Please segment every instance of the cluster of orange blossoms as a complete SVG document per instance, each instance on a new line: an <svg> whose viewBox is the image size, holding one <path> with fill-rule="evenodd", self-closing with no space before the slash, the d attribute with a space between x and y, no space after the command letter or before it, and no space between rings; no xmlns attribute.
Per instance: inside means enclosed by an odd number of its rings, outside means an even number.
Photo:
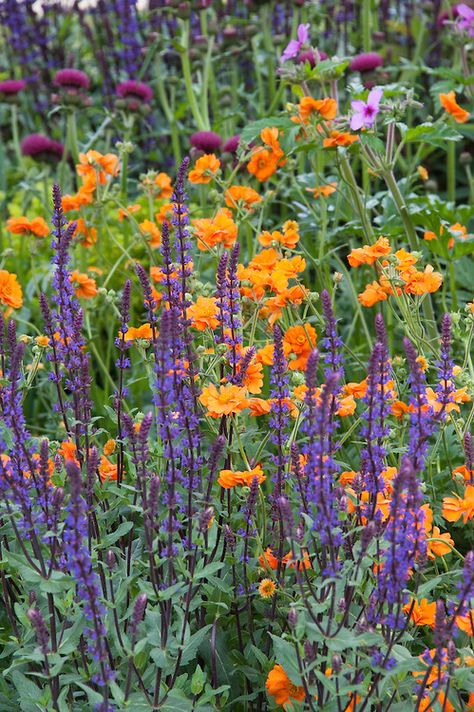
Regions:
<svg viewBox="0 0 474 712"><path fill-rule="evenodd" d="M45 220L41 217L36 217L30 220L23 216L18 217L12 217L7 220L6 229L9 233L20 235L32 235L36 237L43 238L47 236L50 232L49 227Z"/></svg>
<svg viewBox="0 0 474 712"><path fill-rule="evenodd" d="M364 265L372 265L381 260L381 267L379 280L368 284L364 290L359 296L359 300L363 306L370 307L381 301L387 300L390 295L398 294L421 295L436 292L442 284L442 275L434 270L430 264L423 271L419 271L414 266L418 260L418 256L403 249L397 250L392 257L392 262L395 272L393 278L388 277L385 270L390 264L388 260L382 258L391 254L391 247L387 237L380 237L373 245L365 245L361 248L353 249L348 257L349 264L354 268Z"/></svg>
<svg viewBox="0 0 474 712"><path fill-rule="evenodd" d="M463 240L467 238L468 236L466 227L459 223L455 223L447 228L451 236L448 241L448 248L451 249L454 247L456 238ZM438 235L432 231L425 231L423 237L425 241L429 241L436 240L444 234L444 226L440 224Z"/></svg>
<svg viewBox="0 0 474 712"><path fill-rule="evenodd" d="M252 155L250 160L247 165L247 169L250 174L255 176L261 182L266 181L276 172L277 168L283 166L286 162L283 151L279 142L279 130L274 127L264 128L260 133L260 137L264 146L256 147L252 150Z"/></svg>

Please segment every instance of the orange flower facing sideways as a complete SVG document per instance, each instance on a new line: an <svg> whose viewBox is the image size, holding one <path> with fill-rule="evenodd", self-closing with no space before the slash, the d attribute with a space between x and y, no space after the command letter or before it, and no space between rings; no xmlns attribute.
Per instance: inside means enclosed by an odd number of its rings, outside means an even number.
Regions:
<svg viewBox="0 0 474 712"><path fill-rule="evenodd" d="M404 613L409 614L411 619L416 626L428 626L434 629L436 609L436 602L429 603L425 597L420 600L422 601L412 600L404 606L403 611Z"/></svg>
<svg viewBox="0 0 474 712"><path fill-rule="evenodd" d="M159 247L161 244L161 233L159 229L155 223L147 219L139 223L139 227L142 232L145 236L148 241L150 246L154 249Z"/></svg>
<svg viewBox="0 0 474 712"><path fill-rule="evenodd" d="M218 482L223 489L230 489L238 485L250 486L254 478L257 478L260 485L267 478L263 473L261 466L257 465L255 468L245 471L221 470L219 474Z"/></svg>
<svg viewBox="0 0 474 712"><path fill-rule="evenodd" d="M358 299L361 304L366 307L370 307L381 301L387 300L388 296L391 292L391 288L389 292L386 287L382 287L376 280L366 286L363 292L358 295Z"/></svg>
<svg viewBox="0 0 474 712"><path fill-rule="evenodd" d="M253 189L247 186L233 185L225 192L225 202L227 207L234 209L241 206L250 211L255 203L256 204L262 201L262 197Z"/></svg>
<svg viewBox="0 0 474 712"><path fill-rule="evenodd" d="M125 335L124 339L126 342L133 341L138 339L153 340L153 331L151 326L148 322L138 327L129 327ZM119 332L119 336L121 336L121 332Z"/></svg>
<svg viewBox="0 0 474 712"><path fill-rule="evenodd" d="M309 324L292 326L285 332L283 342L284 352L287 357L292 355L297 357L289 360L289 368L292 370L305 370L307 360L316 343L317 336L313 327Z"/></svg>
<svg viewBox="0 0 474 712"><path fill-rule="evenodd" d="M161 226L165 220L171 220L173 213L173 205L170 201L162 205L159 210L155 215L156 222Z"/></svg>
<svg viewBox="0 0 474 712"><path fill-rule="evenodd" d="M457 627L471 637L474 637L474 609L469 611L465 615L456 617L456 623Z"/></svg>
<svg viewBox="0 0 474 712"><path fill-rule="evenodd" d="M463 498L456 494L452 497L447 497L443 498L442 516L448 521L453 522L457 522L462 516L464 523L465 523L474 517L474 486L468 485L465 490Z"/></svg>
<svg viewBox="0 0 474 712"><path fill-rule="evenodd" d="M189 182L196 184L206 184L210 183L216 175L220 168L221 163L214 154L205 154L197 160L194 168L189 173Z"/></svg>
<svg viewBox="0 0 474 712"><path fill-rule="evenodd" d="M109 461L105 455L101 457L101 462L98 469L100 477L102 481L108 480L117 481L117 473L118 467Z"/></svg>
<svg viewBox="0 0 474 712"><path fill-rule="evenodd" d="M332 182L321 186L317 186L313 188L306 188L307 191L312 193L314 198L318 198L323 197L327 198L337 190L337 182Z"/></svg>
<svg viewBox="0 0 474 712"><path fill-rule="evenodd" d="M219 323L217 318L218 310L216 303L216 299L212 297L199 296L194 304L188 307L186 312L187 318L191 320L191 326L199 331L204 331L206 328L215 329Z"/></svg>
<svg viewBox="0 0 474 712"><path fill-rule="evenodd" d="M296 117L296 122L305 124L308 123L309 118L314 115L317 119L332 120L336 117L337 111L337 103L335 99L331 98L325 98L317 100L310 96L306 96L301 99L298 107L299 111L298 117Z"/></svg>
<svg viewBox="0 0 474 712"><path fill-rule="evenodd" d="M103 155L93 149L84 154L79 154L80 163L76 167L78 175L85 177L90 181L94 183L105 184L108 176L113 176L118 175L119 157L111 153Z"/></svg>
<svg viewBox="0 0 474 712"><path fill-rule="evenodd" d="M414 295L423 295L423 294L436 292L442 284L443 278L441 274L434 271L434 268L430 265L427 266L423 272L414 270L413 273L407 274L407 278L404 289L406 293Z"/></svg>
<svg viewBox="0 0 474 712"><path fill-rule="evenodd" d="M256 177L261 183L267 180L276 172L280 158L270 150L263 148L257 148L254 152L247 166L248 172Z"/></svg>
<svg viewBox="0 0 474 712"><path fill-rule="evenodd" d="M281 665L276 664L268 674L266 682L266 687L268 694L274 698L276 704L281 706L286 710L293 707L292 700L302 701L305 696L304 688L293 683L290 679Z"/></svg>
<svg viewBox="0 0 474 712"><path fill-rule="evenodd" d="M71 274L71 281L75 283L76 287L76 296L80 298L89 299L97 295L98 292L96 283L94 279L86 274L74 270Z"/></svg>
<svg viewBox="0 0 474 712"><path fill-rule="evenodd" d="M226 208L221 208L213 218L202 218L193 220L193 224L197 238L198 248L203 251L222 243L226 248L230 248L235 242L237 238L238 230L237 226L232 217L231 211Z"/></svg>
<svg viewBox="0 0 474 712"><path fill-rule="evenodd" d="M83 218L79 218L75 221L76 223L76 227L74 235L79 237L80 244L84 247L88 248L93 246L97 241L97 232L96 228L92 227L88 227L85 222Z"/></svg>
<svg viewBox="0 0 474 712"><path fill-rule="evenodd" d="M213 384L203 389L198 399L207 410L207 415L214 418L218 418L241 412L247 406L246 389L232 384L223 385L218 388Z"/></svg>
<svg viewBox="0 0 474 712"><path fill-rule="evenodd" d="M299 227L296 221L289 220L284 223L283 228L283 232L277 231L270 232L265 231L260 234L258 238L259 242L265 247L270 247L274 243L279 244L289 249L294 249L299 241Z"/></svg>
<svg viewBox="0 0 474 712"><path fill-rule="evenodd" d="M0 270L0 302L14 309L21 309L23 302L23 298L22 289L17 280L17 275L6 270Z"/></svg>
<svg viewBox="0 0 474 712"><path fill-rule="evenodd" d="M355 142L357 142L359 137L351 134L347 132L340 132L335 130L330 132L330 136L325 138L323 141L323 148L336 148L340 146L345 147L352 145Z"/></svg>
<svg viewBox="0 0 474 712"><path fill-rule="evenodd" d="M12 217L8 219L6 226L7 231L13 234L30 234L42 238L47 236L50 232L49 227L45 220L41 217L37 217L30 220L23 216L21 217Z"/></svg>
<svg viewBox="0 0 474 712"><path fill-rule="evenodd" d="M170 198L173 192L173 188L171 182L171 177L164 172L159 172L155 178L154 184L158 191L156 199Z"/></svg>
<svg viewBox="0 0 474 712"><path fill-rule="evenodd" d="M452 470L452 475L454 479L458 474L462 476L465 482L474 483L474 469L469 469L466 465L462 465Z"/></svg>
<svg viewBox="0 0 474 712"><path fill-rule="evenodd" d="M440 93L439 98L441 104L445 111L453 117L457 123L464 123L468 121L469 117L469 112L461 108L458 104L456 100L456 96L454 91L451 91L446 94Z"/></svg>
<svg viewBox="0 0 474 712"><path fill-rule="evenodd" d="M363 264L372 265L378 259L389 254L391 250L389 240L385 237L379 237L377 241L372 245L365 245L361 248L356 248L352 250L347 259L351 267L358 267Z"/></svg>

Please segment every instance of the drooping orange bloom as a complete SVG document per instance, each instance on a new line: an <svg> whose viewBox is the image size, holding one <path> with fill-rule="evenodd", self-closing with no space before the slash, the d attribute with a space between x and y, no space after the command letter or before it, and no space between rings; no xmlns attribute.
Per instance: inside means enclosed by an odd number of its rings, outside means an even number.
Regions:
<svg viewBox="0 0 474 712"><path fill-rule="evenodd" d="M432 407L434 412L437 413L441 411L444 406L444 412L449 413L453 411L460 412L459 404L470 402L471 398L467 392L466 387L455 390L451 395L452 401L444 405L440 402L439 398L432 388L428 387L425 392L428 401L428 405Z"/></svg>
<svg viewBox="0 0 474 712"><path fill-rule="evenodd" d="M246 389L232 384L223 385L218 388L213 384L203 389L198 399L207 410L207 415L214 418L220 418L220 417L238 413L247 407Z"/></svg>
<svg viewBox="0 0 474 712"><path fill-rule="evenodd" d="M323 148L335 148L339 146L347 147L358 141L359 137L351 134L347 132L341 132L334 130L330 132L330 137L326 137L323 141Z"/></svg>
<svg viewBox="0 0 474 712"><path fill-rule="evenodd" d="M273 363L274 349L274 345L270 343L259 349L256 354L256 360L270 367Z"/></svg>
<svg viewBox="0 0 474 712"><path fill-rule="evenodd" d="M454 497L447 497L443 498L442 516L448 521L453 522L457 522L462 516L464 523L465 523L474 517L474 486L470 485L466 487L463 498L454 493Z"/></svg>
<svg viewBox="0 0 474 712"><path fill-rule="evenodd" d="M80 163L76 167L77 173L93 183L105 184L108 176L115 176L118 172L119 161L118 156L110 153L103 155L93 149L84 154L79 154Z"/></svg>
<svg viewBox="0 0 474 712"><path fill-rule="evenodd" d="M347 258L351 267L358 267L364 264L370 265L374 264L376 260L387 255L391 252L391 247L389 241L386 237L379 237L377 241L372 245L365 245L361 248L356 248L351 251Z"/></svg>
<svg viewBox="0 0 474 712"><path fill-rule="evenodd" d="M273 697L277 705L281 705L285 710L292 707L292 700L302 701L305 696L304 688L293 683L290 679L281 665L276 664L268 674L266 682L266 688L269 695Z"/></svg>
<svg viewBox="0 0 474 712"><path fill-rule="evenodd" d="M428 626L434 629L436 610L436 602L429 603L426 598L422 598L419 602L416 599L413 604L413 599L403 607L403 612L407 614L410 613L410 618L416 626Z"/></svg>
<svg viewBox="0 0 474 712"><path fill-rule="evenodd" d="M474 637L474 608L464 615L456 617L456 623L457 627L471 637Z"/></svg>
<svg viewBox="0 0 474 712"><path fill-rule="evenodd" d="M58 454L62 456L65 461L73 461L77 465L79 465L79 462L76 456L77 452L76 445L70 440L61 442L61 446L58 450Z"/></svg>
<svg viewBox="0 0 474 712"><path fill-rule="evenodd" d="M168 174L164 172L159 172L155 178L154 184L159 190L156 196L155 196L157 200L171 197L173 190L171 178Z"/></svg>
<svg viewBox="0 0 474 712"><path fill-rule="evenodd" d="M0 269L0 302L14 309L21 309L23 302L23 298L22 289L17 280L17 275L6 270Z"/></svg>
<svg viewBox="0 0 474 712"><path fill-rule="evenodd" d="M256 467L248 471L221 470L219 474L218 482L223 489L230 489L238 485L243 485L250 486L255 476L260 484L267 478L263 473L261 466L257 465Z"/></svg>
<svg viewBox="0 0 474 712"><path fill-rule="evenodd" d="M96 228L87 226L85 221L83 218L79 218L75 221L76 223L76 228L73 236L81 236L80 243L83 247L88 248L92 247L97 241L97 232Z"/></svg>
<svg viewBox="0 0 474 712"><path fill-rule="evenodd" d="M278 128L274 127L268 127L261 130L260 137L263 143L277 156L281 158L284 154L281 148L279 141L279 133Z"/></svg>
<svg viewBox="0 0 474 712"><path fill-rule="evenodd" d="M7 220L6 228L5 229L13 234L30 234L42 238L47 236L50 232L49 227L45 220L41 217L37 217L30 220L23 216L19 217L12 217Z"/></svg>
<svg viewBox="0 0 474 712"><path fill-rule="evenodd" d="M256 177L261 182L268 180L276 171L280 160L279 156L267 149L261 147L255 150L247 166L248 172Z"/></svg>
<svg viewBox="0 0 474 712"><path fill-rule="evenodd" d="M273 326L276 321L282 316L282 311L288 304L297 305L301 304L306 298L309 292L306 288L299 284L298 284L290 288L282 290L274 297L268 298L259 313L262 318L267 318L270 326Z"/></svg>
<svg viewBox="0 0 474 712"><path fill-rule="evenodd" d="M309 556L307 552L303 552L303 558L301 559L294 558L290 550L282 559L282 564L286 566L290 569L295 569L295 568L299 571L306 569L311 568L311 562Z"/></svg>
<svg viewBox="0 0 474 712"><path fill-rule="evenodd" d="M358 299L361 304L366 307L370 307L381 301L387 300L389 294L376 280L366 286L363 292L358 295Z"/></svg>
<svg viewBox="0 0 474 712"><path fill-rule="evenodd" d="M234 209L241 205L248 210L252 210L253 205L262 201L262 197L253 189L247 186L233 185L225 192L225 202L227 207Z"/></svg>
<svg viewBox="0 0 474 712"><path fill-rule="evenodd" d="M204 331L206 328L215 329L219 323L217 318L218 310L216 303L216 299L212 297L199 296L194 304L188 307L186 312L187 318L191 320L191 326L199 331Z"/></svg>
<svg viewBox="0 0 474 712"><path fill-rule="evenodd" d="M351 415L353 415L356 409L356 403L353 395L348 395L338 399L337 404L337 414L341 417L345 417Z"/></svg>
<svg viewBox="0 0 474 712"><path fill-rule="evenodd" d="M469 117L469 112L465 110L459 106L456 100L456 96L454 91L451 91L446 94L440 93L439 98L441 104L445 111L453 117L457 123L464 123L468 121Z"/></svg>
<svg viewBox="0 0 474 712"><path fill-rule="evenodd" d="M337 182L334 181L328 184L320 186L317 186L313 188L307 188L306 190L312 193L314 198L327 197L336 192L337 188Z"/></svg>
<svg viewBox="0 0 474 712"><path fill-rule="evenodd" d="M284 223L283 228L283 232L277 231L270 232L265 231L260 234L258 238L259 242L265 247L270 247L274 243L279 244L289 249L294 249L299 241L299 227L296 221L289 220Z"/></svg>
<svg viewBox="0 0 474 712"><path fill-rule="evenodd" d="M267 569L276 570L278 566L278 559L274 555L271 548L267 548L263 554L259 556L259 563L262 568Z"/></svg>
<svg viewBox="0 0 474 712"><path fill-rule="evenodd" d="M285 332L283 342L284 351L286 356L296 356L296 358L289 360L289 368L292 370L304 370L306 366L307 360L316 343L317 336L315 331L311 324L292 326Z"/></svg>
<svg viewBox="0 0 474 712"><path fill-rule="evenodd" d="M335 119L337 112L337 103L335 99L331 98L325 98L317 100L310 96L304 96L300 101L298 109L299 109L299 114L296 118L298 122L306 124L311 116L315 115L317 119L323 119L329 121Z"/></svg>
<svg viewBox="0 0 474 712"><path fill-rule="evenodd" d="M232 217L231 211L226 208L221 208L213 218L202 218L193 220L192 223L195 229L198 247L201 251L205 251L214 246L221 243L227 248L232 247L237 238L238 228Z"/></svg>
<svg viewBox="0 0 474 712"><path fill-rule="evenodd" d="M61 200L62 208L65 213L70 211L77 210L84 206L92 204L95 190L95 184L89 184L81 186L77 193L73 195L63 195Z"/></svg>
<svg viewBox="0 0 474 712"><path fill-rule="evenodd" d="M194 184L207 184L211 182L219 170L221 164L219 159L213 154L206 154L197 159L194 169L189 172L189 181Z"/></svg>
<svg viewBox="0 0 474 712"><path fill-rule="evenodd" d="M455 708L446 697L444 692L440 690L432 703L433 694L431 691L423 697L418 708L418 712L433 712L438 709L444 712L455 712Z"/></svg>
<svg viewBox="0 0 474 712"><path fill-rule="evenodd" d="M430 537L432 540L427 542L428 547L427 550L427 554L429 559L433 560L437 557L449 554L454 546L454 541L448 532L441 533L439 527L434 526L430 533Z"/></svg>
<svg viewBox="0 0 474 712"><path fill-rule="evenodd" d="M133 341L138 339L153 340L153 331L150 323L145 323L138 327L129 327L125 335L124 339L126 342ZM121 335L121 332L118 334Z"/></svg>
<svg viewBox="0 0 474 712"><path fill-rule="evenodd" d="M250 415L255 416L259 416L268 414L271 410L272 405L270 401L259 398L248 398L248 406L250 411Z"/></svg>
<svg viewBox="0 0 474 712"><path fill-rule="evenodd" d="M355 398L361 398L365 396L367 392L368 385L367 378L366 378L360 382L353 382L347 383L344 387L344 393L347 395L351 395Z"/></svg>
<svg viewBox="0 0 474 712"><path fill-rule="evenodd" d="M161 232L155 223L147 219L139 223L140 229L144 234L148 241L150 246L154 249L158 248L161 244Z"/></svg>
<svg viewBox="0 0 474 712"><path fill-rule="evenodd" d="M155 218L158 224L162 225L165 220L171 220L173 213L173 203L167 202L162 205L157 213L155 213Z"/></svg>
<svg viewBox="0 0 474 712"><path fill-rule="evenodd" d="M137 204L129 205L124 209L120 207L118 210L118 216L120 223L127 219L133 214L139 212L141 209L141 205Z"/></svg>
<svg viewBox="0 0 474 712"><path fill-rule="evenodd" d="M262 392L263 382L263 368L262 364L254 360L249 365L245 376L242 383L251 395L257 395ZM240 370L238 365L237 370Z"/></svg>
<svg viewBox="0 0 474 712"><path fill-rule="evenodd" d="M101 457L101 462L98 469L100 478L102 482L109 480L116 481L117 477L118 467L109 461L105 455Z"/></svg>
<svg viewBox="0 0 474 712"><path fill-rule="evenodd" d="M76 296L80 298L89 299L97 295L98 293L97 285L94 279L86 274L74 270L71 274L71 281L76 284Z"/></svg>
<svg viewBox="0 0 474 712"><path fill-rule="evenodd" d="M454 479L458 473L463 477L465 482L469 482L474 481L474 469L468 469L467 465L462 465L452 470L452 475Z"/></svg>

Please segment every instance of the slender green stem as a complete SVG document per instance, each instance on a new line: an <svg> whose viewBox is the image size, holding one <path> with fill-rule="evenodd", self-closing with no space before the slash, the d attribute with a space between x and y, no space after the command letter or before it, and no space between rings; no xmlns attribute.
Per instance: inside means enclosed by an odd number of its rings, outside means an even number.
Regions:
<svg viewBox="0 0 474 712"><path fill-rule="evenodd" d="M447 148L447 198L449 202L455 203L456 199L456 146L454 141L449 141Z"/></svg>

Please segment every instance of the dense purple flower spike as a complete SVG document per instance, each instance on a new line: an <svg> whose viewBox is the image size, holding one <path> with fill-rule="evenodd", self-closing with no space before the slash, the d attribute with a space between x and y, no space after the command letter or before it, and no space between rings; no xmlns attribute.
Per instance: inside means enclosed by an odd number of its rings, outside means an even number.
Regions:
<svg viewBox="0 0 474 712"><path fill-rule="evenodd" d="M442 319L441 332L441 339L440 358L436 364L438 371L439 382L436 391L436 399L440 406L440 411L436 414L437 420L446 416L446 409L449 403L453 402L453 394L455 390L453 369L454 365L451 354L452 339L451 332L451 318L449 314L445 314Z"/></svg>
<svg viewBox="0 0 474 712"><path fill-rule="evenodd" d="M434 430L435 423L433 415L433 408L429 406L426 394L426 383L424 374L420 366L415 348L409 339L404 338L404 346L410 372L408 380L410 387L410 395L409 402L413 409L410 415L410 433L408 449L408 456L416 471L420 471L424 464L428 447L428 441Z"/></svg>
<svg viewBox="0 0 474 712"><path fill-rule="evenodd" d="M342 378L343 372L343 359L342 352L343 343L337 332L337 324L332 307L330 294L325 288L321 293L321 300L323 313L325 324L325 337L320 344L325 350L322 357L325 364L326 364L325 373L338 372Z"/></svg>
<svg viewBox="0 0 474 712"><path fill-rule="evenodd" d="M388 604L388 613L384 619L391 627L400 626L402 619L402 607L408 599L408 594L405 589L417 559L423 561L427 549L426 536L422 525L425 519L425 514L421 507L423 499L416 471L408 457L404 457L398 473L394 479L389 518L384 537L386 545L382 565L379 571L377 589L380 612L384 604Z"/></svg>
<svg viewBox="0 0 474 712"><path fill-rule="evenodd" d="M29 619L34 629L39 647L43 654L47 654L48 652L50 636L43 617L40 611L36 608L30 608L27 613Z"/></svg>
<svg viewBox="0 0 474 712"><path fill-rule="evenodd" d="M269 421L270 435L270 441L276 446L277 454L271 456L276 469L274 480L273 501L281 496L285 472L285 468L289 458L285 450L285 445L287 437L286 430L289 420L289 402L288 369L283 347L283 334L278 324L274 329L274 348L273 363L270 376L270 382L271 386L270 397L272 403Z"/></svg>

